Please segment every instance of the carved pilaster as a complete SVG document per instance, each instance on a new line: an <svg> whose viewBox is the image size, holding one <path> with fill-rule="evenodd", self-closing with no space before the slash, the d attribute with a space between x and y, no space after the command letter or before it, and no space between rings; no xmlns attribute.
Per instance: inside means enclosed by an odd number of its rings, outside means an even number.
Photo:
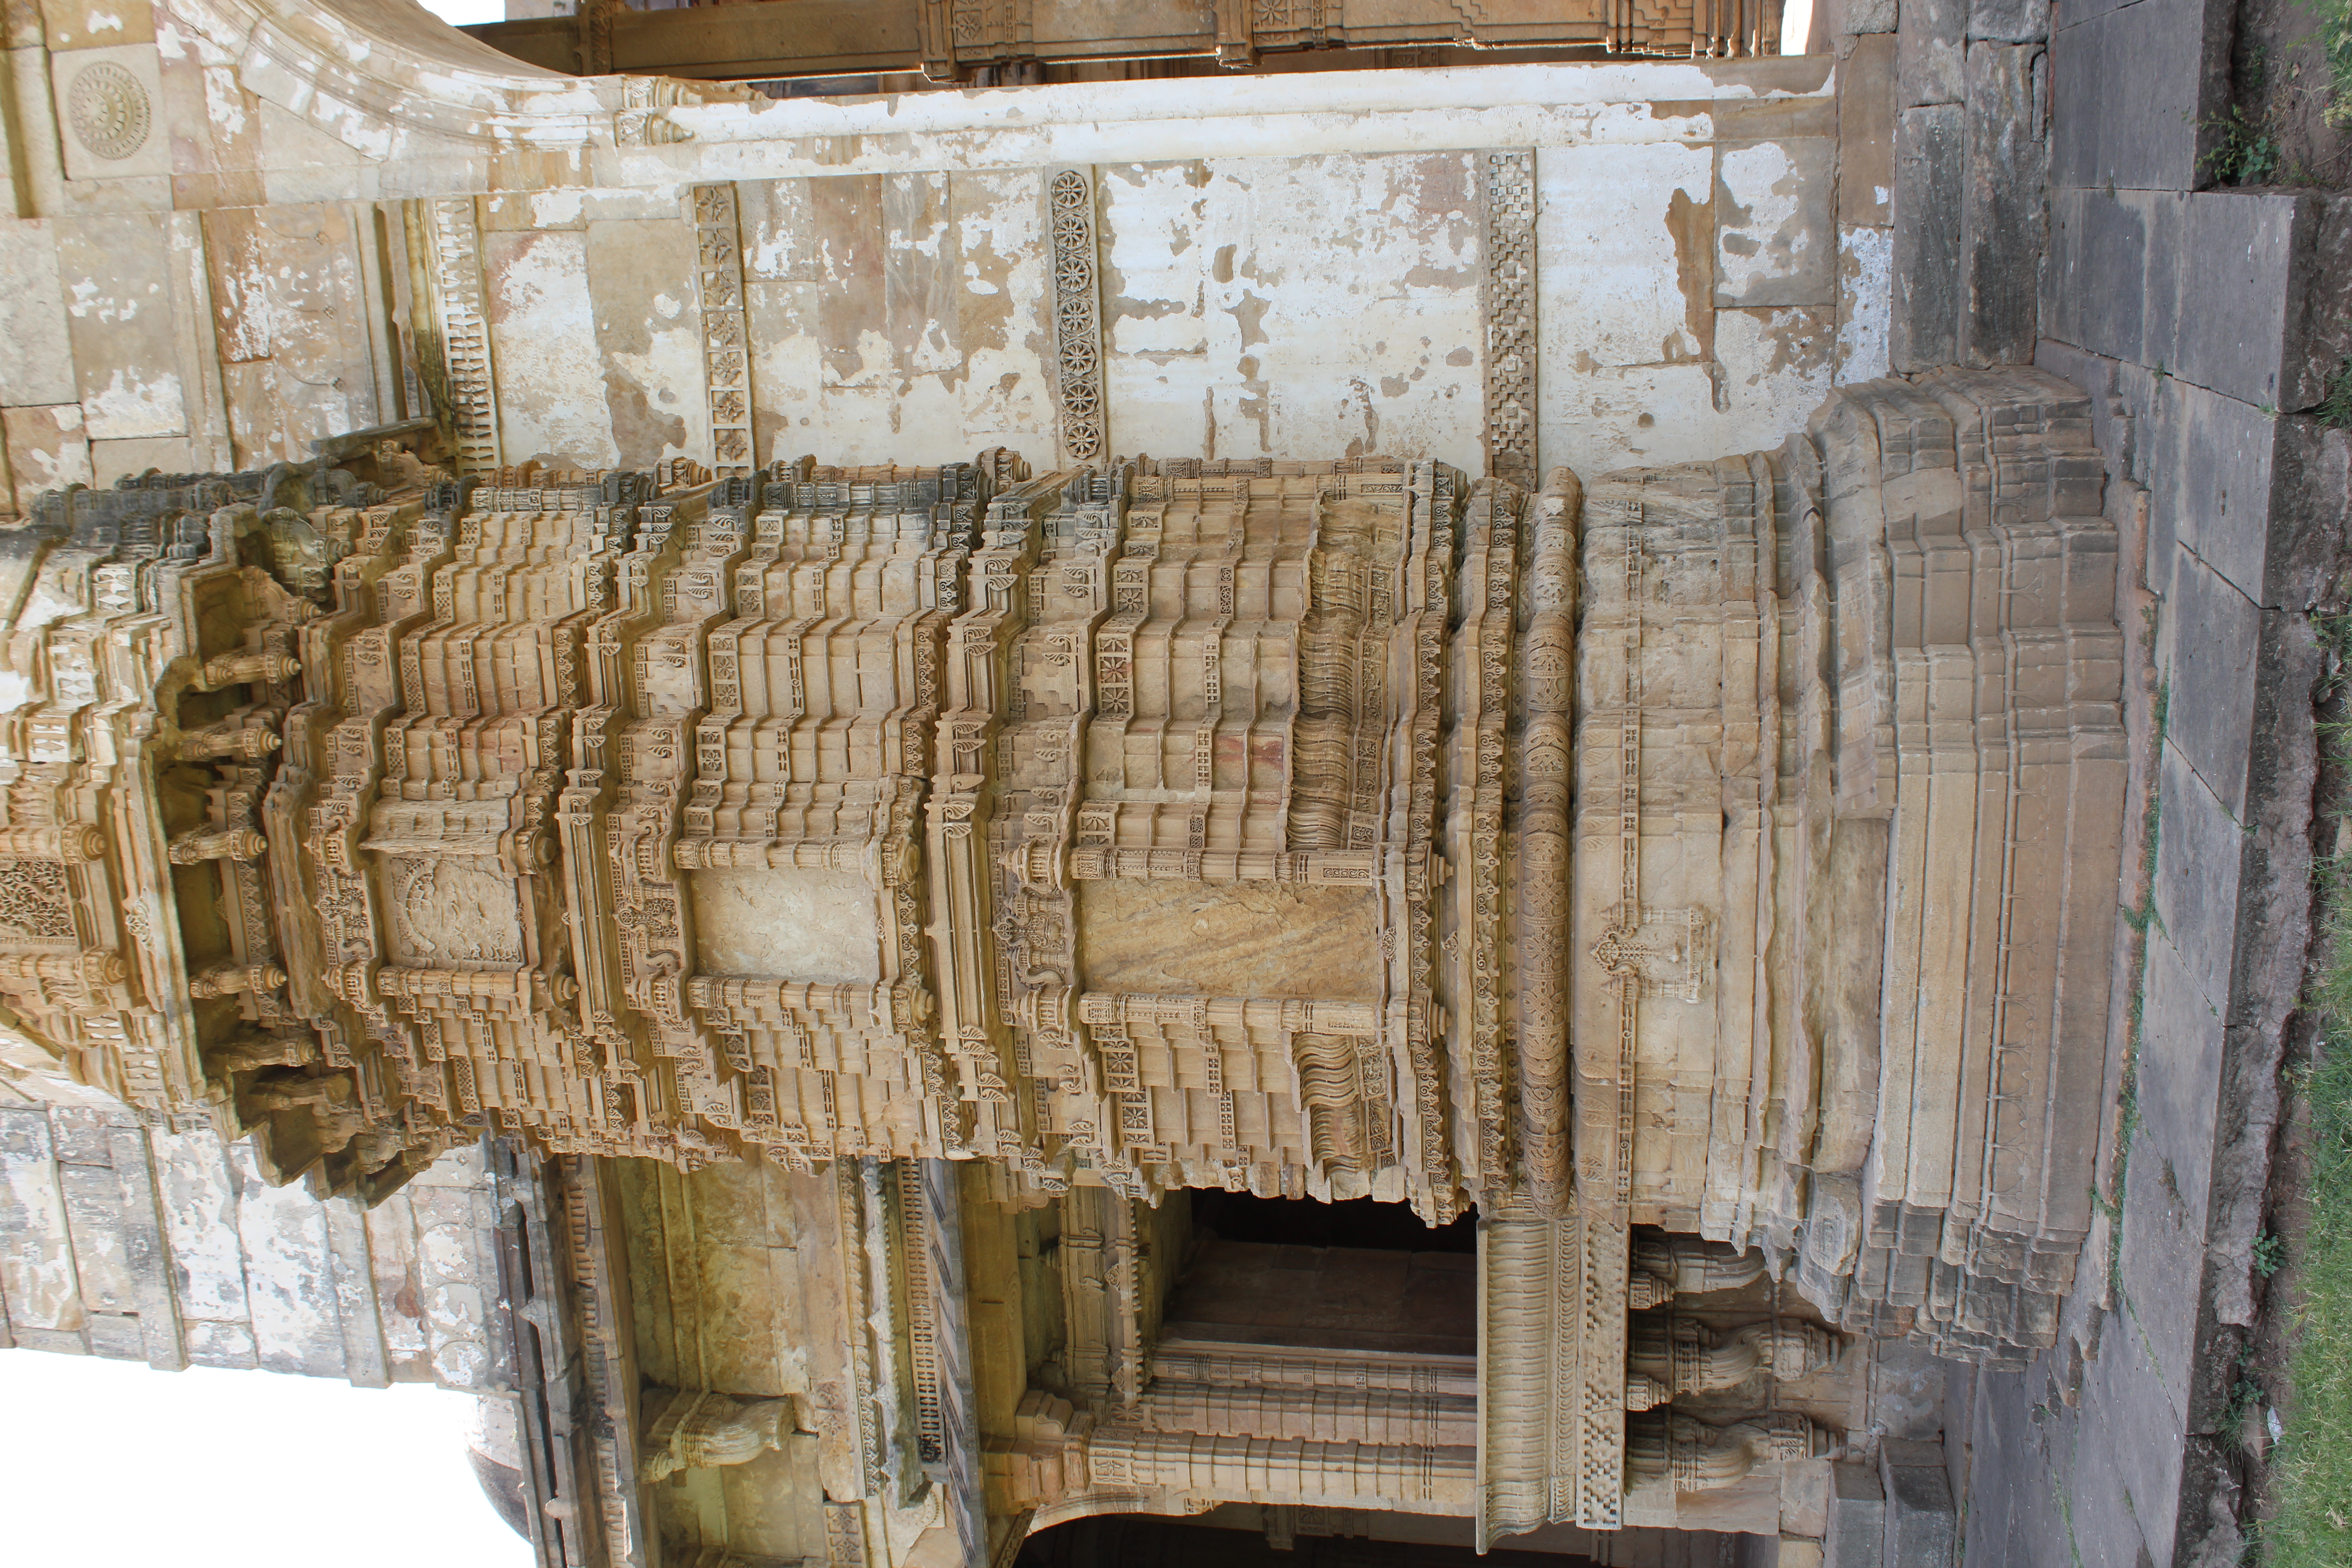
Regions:
<svg viewBox="0 0 2352 1568"><path fill-rule="evenodd" d="M952 0L920 0L919 17L922 72L929 81L945 84L961 79L964 73L956 58L955 6Z"/></svg>
<svg viewBox="0 0 2352 1568"><path fill-rule="evenodd" d="M1257 64L1257 53L1252 31L1254 0L1215 0L1214 10L1215 34L1215 58L1220 67L1230 69L1246 69Z"/></svg>
<svg viewBox="0 0 2352 1568"><path fill-rule="evenodd" d="M1479 1262L1481 1392L1476 1526L1480 1545L1550 1522L1608 1530L1622 1524L1622 1455L1626 1343L1626 1240L1622 1212L1605 1209L1556 1219L1508 1209L1482 1225Z"/></svg>
<svg viewBox="0 0 2352 1568"><path fill-rule="evenodd" d="M70 865L86 864L102 857L106 842L102 830L89 822L41 826L13 826L0 830L0 858L56 861Z"/></svg>

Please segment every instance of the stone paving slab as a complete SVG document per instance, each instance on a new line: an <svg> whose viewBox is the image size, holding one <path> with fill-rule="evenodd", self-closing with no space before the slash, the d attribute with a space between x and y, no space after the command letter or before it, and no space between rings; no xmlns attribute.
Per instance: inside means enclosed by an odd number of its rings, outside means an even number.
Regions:
<svg viewBox="0 0 2352 1568"><path fill-rule="evenodd" d="M2352 200L2310 193L2066 188L2053 193L2049 252L2041 289L2046 335L2112 359L2162 368L2168 377L2215 391L2258 409L2298 411L2316 405L2352 344Z"/></svg>
<svg viewBox="0 0 2352 1568"><path fill-rule="evenodd" d="M2230 816L2242 817L2245 805L2245 756L2253 709L2257 647L2262 631L2262 611L2235 586L2185 546L2174 551L2158 666L2170 685L2171 698L2168 726L2168 748L2188 763ZM2218 947L2199 956L2219 976L2228 973L2227 923L2214 932Z"/></svg>

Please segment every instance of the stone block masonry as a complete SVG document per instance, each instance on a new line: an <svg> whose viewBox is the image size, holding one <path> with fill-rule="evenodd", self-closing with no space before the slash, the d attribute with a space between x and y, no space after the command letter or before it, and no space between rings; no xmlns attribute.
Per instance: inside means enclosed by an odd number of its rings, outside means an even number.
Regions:
<svg viewBox="0 0 2352 1568"><path fill-rule="evenodd" d="M1890 363L1912 374L1951 363L1982 366L2030 361L2038 334L2039 275L2045 234L2050 153L2046 109L2050 89L2048 0L1911 0L1900 7L1892 32L1893 75L1883 87L1872 73L1853 77L1848 90L1892 91L1895 156ZM1855 33L1833 45L1844 58L1872 62L1885 44L1850 18L1840 24Z"/></svg>

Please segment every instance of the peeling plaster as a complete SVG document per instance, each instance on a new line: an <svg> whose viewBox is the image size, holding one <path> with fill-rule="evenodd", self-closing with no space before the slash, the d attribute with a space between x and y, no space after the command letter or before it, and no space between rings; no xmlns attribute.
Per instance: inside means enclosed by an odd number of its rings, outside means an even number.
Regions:
<svg viewBox="0 0 2352 1568"><path fill-rule="evenodd" d="M1888 341L1892 285L1892 229L1850 226L1840 236L1839 313L1835 378L1839 384L1856 384L1889 374Z"/></svg>

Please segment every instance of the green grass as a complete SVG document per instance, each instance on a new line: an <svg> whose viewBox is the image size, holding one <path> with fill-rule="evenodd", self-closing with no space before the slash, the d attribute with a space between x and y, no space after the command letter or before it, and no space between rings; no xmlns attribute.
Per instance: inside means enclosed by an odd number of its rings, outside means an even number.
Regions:
<svg viewBox="0 0 2352 1568"><path fill-rule="evenodd" d="M2318 39L2329 78L2330 98L2323 115L2328 123L2340 128L2352 126L2352 0L2306 0L2319 20Z"/></svg>
<svg viewBox="0 0 2352 1568"><path fill-rule="evenodd" d="M2347 358L2328 385L2326 396L2315 411L2319 423L2334 428L2352 430L2352 358Z"/></svg>
<svg viewBox="0 0 2352 1568"><path fill-rule="evenodd" d="M2279 139L2265 119L2250 118L2235 104L2220 113L2209 116L2203 123L2217 133L2216 144L2201 162L2200 174L2205 182L2240 185L2261 185L2272 183L2282 168L2282 146Z"/></svg>
<svg viewBox="0 0 2352 1568"><path fill-rule="evenodd" d="M2296 1340L2288 1372L2293 1389L2282 1440L2272 1455L2273 1517L2263 1531L2269 1568L2340 1568L2352 1559L2352 1047L2347 1038L2315 1064L2303 1088L2312 1113L2314 1163L2309 1189L2311 1221L2297 1263ZM2343 1002L2352 985L2352 964L2339 963L2330 976L2330 987ZM2346 917L2336 913L2330 924L2342 926ZM2352 938L2352 931L2337 930L2339 939ZM2330 1016L2351 1019L2351 1011Z"/></svg>
<svg viewBox="0 0 2352 1568"><path fill-rule="evenodd" d="M2287 1373L2293 1396L2285 1402L2284 1436L2272 1455L2271 1519L2263 1529L2263 1560L2273 1568L2341 1568L2352 1560L2352 856L2324 860L2316 869L2327 957L2311 997L2324 1022L2314 1060L2294 1087L2309 1110L2312 1168L2306 1187L2309 1229L2286 1258L2294 1268L2294 1345ZM2321 740L2339 765L2352 765L2352 723L2323 724ZM2352 616L2321 623L2320 636L2342 656L2352 650ZM2335 815L2352 815L2352 801L2338 800Z"/></svg>

